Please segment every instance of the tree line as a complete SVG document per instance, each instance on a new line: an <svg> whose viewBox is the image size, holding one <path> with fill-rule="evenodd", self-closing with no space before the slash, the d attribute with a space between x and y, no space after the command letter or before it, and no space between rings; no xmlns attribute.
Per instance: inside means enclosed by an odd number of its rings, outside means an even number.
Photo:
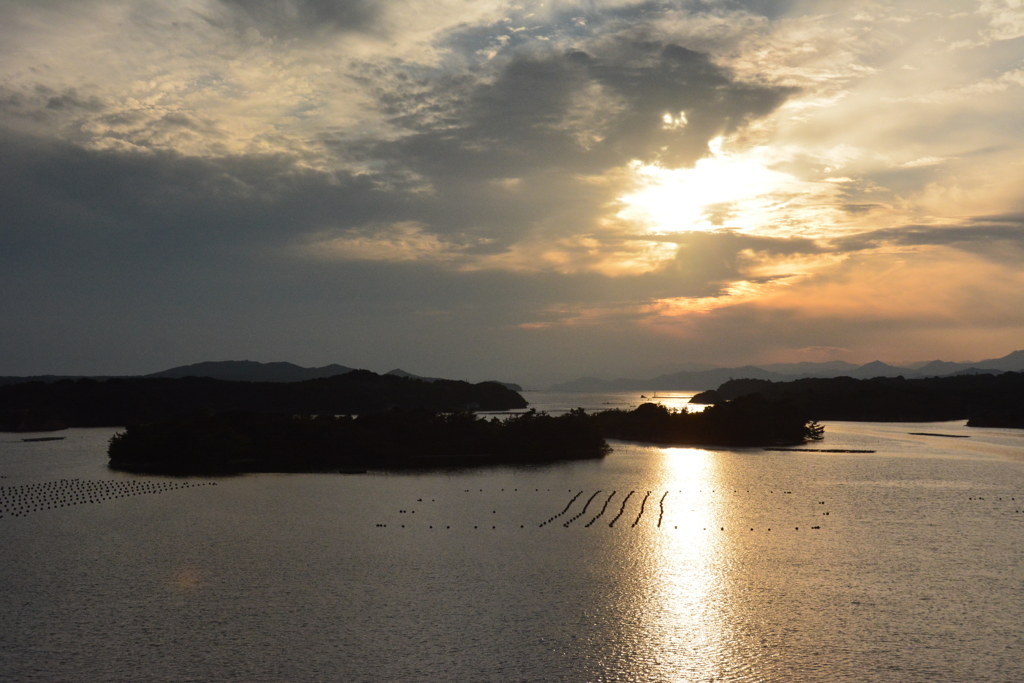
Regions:
<svg viewBox="0 0 1024 683"><path fill-rule="evenodd" d="M919 422L967 420L970 426L1006 427L1024 427L1024 373L1008 372L999 374L981 374L919 379L890 378L856 379L848 377L828 378L809 378L786 382L750 379L735 379L724 383L717 389L694 396L694 402L715 403L757 394L772 401L787 401L795 410L815 420L871 421L884 422Z"/></svg>
<svg viewBox="0 0 1024 683"><path fill-rule="evenodd" d="M111 439L108 452L111 466L118 469L180 473L271 471L322 471L336 469L387 469L421 467L461 467L500 463L541 463L602 457L610 451L606 439L634 440L670 445L762 446L799 444L822 437L823 428L795 414L790 406L755 397L738 399L694 414L670 410L657 404L645 404L632 411L611 410L588 414L581 408L556 417L533 410L501 418L483 418L467 412L440 413L427 409L397 409L358 416L270 414L234 411L129 426Z"/></svg>

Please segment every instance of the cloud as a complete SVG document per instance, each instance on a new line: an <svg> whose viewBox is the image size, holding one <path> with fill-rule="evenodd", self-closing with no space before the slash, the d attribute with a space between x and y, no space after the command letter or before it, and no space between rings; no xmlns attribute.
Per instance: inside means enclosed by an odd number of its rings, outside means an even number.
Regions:
<svg viewBox="0 0 1024 683"><path fill-rule="evenodd" d="M934 91L925 95L897 98L892 98L893 102L915 101L932 104L968 101L973 97L1002 93L1014 87L1024 86L1024 69L1017 68L1005 72L994 78L987 78L954 88Z"/></svg>
<svg viewBox="0 0 1024 683"><path fill-rule="evenodd" d="M917 168L935 166L944 163L947 159L940 157L930 156L928 157L923 157L899 164L899 168Z"/></svg>
<svg viewBox="0 0 1024 683"><path fill-rule="evenodd" d="M363 0L220 0L224 5L232 10L240 21L252 24L268 35L287 35L294 32L361 31L370 29L381 14L380 4Z"/></svg>
<svg viewBox="0 0 1024 683"><path fill-rule="evenodd" d="M923 225L908 225L865 232L857 235L836 240L833 244L839 250L849 252L890 247L947 247L977 255L995 262L1017 262L1024 253L1024 214L1006 214L1000 215L970 217L953 224Z"/></svg>
<svg viewBox="0 0 1024 683"><path fill-rule="evenodd" d="M436 235L425 232L420 224L413 221L405 221L392 224L364 226L360 229L328 230L310 235L306 244L300 248L300 253L311 258L342 261L371 261L437 263L448 263L458 260L461 255L467 251L467 245L443 240Z"/></svg>
<svg viewBox="0 0 1024 683"><path fill-rule="evenodd" d="M954 357L1000 355L1017 323L1022 196L1019 56L1012 51L1015 2L984 2L977 13L956 17L957 6L790 1L521 3L432 0L197 0L168 4L114 0L9 2L0 3L0 313L0 355L11 368L37 368L62 357L54 339L75 337L75 361L98 370L110 357L141 371L218 356L412 366L424 374L491 375L487 367L529 373L587 372L637 356L664 365L686 353L695 360L729 362L814 353L817 347L915 357L915 347L942 350L926 333L991 348Z"/></svg>
<svg viewBox="0 0 1024 683"><path fill-rule="evenodd" d="M1024 7L1019 0L982 0L978 12L989 19L990 27L986 37L991 40L1010 40L1024 36Z"/></svg>
<svg viewBox="0 0 1024 683"><path fill-rule="evenodd" d="M693 163L706 153L708 140L729 133L774 110L794 92L791 88L750 84L737 80L729 71L712 63L707 55L677 45L616 40L591 54L580 50L565 52L550 51L515 53L489 80L442 79L426 87L380 94L387 111L393 114L392 123L410 132L396 140L378 143L368 153L409 166L426 177L462 176L500 178L556 167L568 173L596 174L636 159L676 165ZM684 112L688 124L678 129L664 127L664 116L677 116Z"/></svg>
<svg viewBox="0 0 1024 683"><path fill-rule="evenodd" d="M192 258L221 249L284 247L300 237L329 227L342 228L361 225L373 220L402 220L405 210L401 196L378 189L372 179L344 172L327 173L299 166L294 159L277 155L250 155L203 159L174 153L84 149L65 142L42 140L0 130L0 152L7 163L0 165L0 201L7 215L0 232L5 248L0 259L12 261L29 258L51 261L65 255L72 257L81 250L98 254L134 252L136 258Z"/></svg>
<svg viewBox="0 0 1024 683"><path fill-rule="evenodd" d="M652 334L674 340L698 358L714 353L740 361L756 359L767 362L807 359L806 347L841 347L848 350L845 359L861 362L877 359L896 359L893 349L908 349L914 359L971 357L970 348L1011 348L1024 330L1024 302L1022 273L1012 262L995 266L979 256L945 248L909 252L855 255L800 282L766 290L754 298L741 298L733 305L718 305L677 316L653 315L643 323Z"/></svg>

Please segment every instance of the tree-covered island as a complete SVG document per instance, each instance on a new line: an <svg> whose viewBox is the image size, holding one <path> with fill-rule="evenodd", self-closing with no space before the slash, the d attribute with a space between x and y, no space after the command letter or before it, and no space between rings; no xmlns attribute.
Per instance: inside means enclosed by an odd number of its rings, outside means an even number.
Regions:
<svg viewBox="0 0 1024 683"><path fill-rule="evenodd" d="M110 466L116 469L169 473L288 472L473 466L508 463L537 463L602 457L610 450L593 422L582 410L555 417L532 410L506 419L479 417L469 412L439 413L423 409L391 411L354 416L332 416L264 415L236 412L132 426L112 438L109 446Z"/></svg>
<svg viewBox="0 0 1024 683"><path fill-rule="evenodd" d="M667 445L701 445L742 447L798 445L823 438L824 428L807 418L806 414L785 401L770 401L759 395L751 395L713 405L701 412L674 411L658 404L646 403L631 411L611 410L596 413L591 417L598 423L601 433L608 438L656 443Z"/></svg>
<svg viewBox="0 0 1024 683"><path fill-rule="evenodd" d="M645 404L632 411L609 410L589 415L580 408L557 417L532 411L504 418L482 418L467 412L441 413L428 410L394 410L357 416L264 414L235 411L131 426L111 439L109 450L110 466L121 470L187 474L249 472L353 471L431 467L458 467L513 463L543 463L604 457L610 450L606 438L676 445L763 446L794 445L821 438L822 429L797 415L785 404L772 404L756 396L715 406L699 414L671 411L656 404Z"/></svg>
<svg viewBox="0 0 1024 683"><path fill-rule="evenodd" d="M880 422L928 422L968 420L968 426L1024 428L1024 373L1007 372L999 374L987 373L917 379L879 377L871 379L857 379L849 377L827 378L809 378L786 382L752 379L735 379L724 383L715 390L703 392L692 399L694 403L714 404L756 394L769 400L787 402L799 413L815 420L869 421Z"/></svg>

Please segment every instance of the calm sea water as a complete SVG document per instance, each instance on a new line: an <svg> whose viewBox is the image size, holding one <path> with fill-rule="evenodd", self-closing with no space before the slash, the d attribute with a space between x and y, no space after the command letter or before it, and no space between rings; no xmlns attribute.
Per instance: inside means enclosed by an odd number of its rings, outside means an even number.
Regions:
<svg viewBox="0 0 1024 683"><path fill-rule="evenodd" d="M257 475L210 479L143 478L106 469L105 446L114 429L68 430L64 441L24 443L21 435L0 434L1 505L0 680L24 681L1024 681L1024 432L968 429L962 423L904 424L829 423L823 448L871 449L873 455L666 448L617 442L606 460L543 467L407 474L325 475ZM626 407L640 402L639 394L572 395L530 392L526 398L542 409ZM964 437L916 436L911 431Z"/></svg>

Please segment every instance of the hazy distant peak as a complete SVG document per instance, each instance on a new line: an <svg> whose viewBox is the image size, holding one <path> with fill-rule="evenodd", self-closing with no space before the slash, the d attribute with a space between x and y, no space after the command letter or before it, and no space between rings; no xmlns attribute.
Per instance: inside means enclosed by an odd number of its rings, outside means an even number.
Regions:
<svg viewBox="0 0 1024 683"><path fill-rule="evenodd" d="M964 365L971 365L968 363L961 363L938 360L933 360L918 366L917 371L923 374L932 375L939 375L952 373L964 369Z"/></svg>
<svg viewBox="0 0 1024 683"><path fill-rule="evenodd" d="M875 360L843 374L856 378L867 379L878 377L916 376L915 372L907 368L897 367L881 361Z"/></svg>
<svg viewBox="0 0 1024 683"><path fill-rule="evenodd" d="M833 374L835 372L843 372L853 370L859 367L855 364L840 360L817 362L805 361L793 363L785 363L763 364L757 367L770 371L783 374L804 375L811 375L821 373Z"/></svg>
<svg viewBox="0 0 1024 683"><path fill-rule="evenodd" d="M399 368L396 368L385 373L387 375L430 382L438 381L442 378L420 376L410 373ZM519 392L523 390L522 386L518 384L509 382L504 382L496 380L488 380L503 386L513 391Z"/></svg>
<svg viewBox="0 0 1024 683"><path fill-rule="evenodd" d="M419 380L427 382L433 382L443 378L421 376L410 373L399 368L395 368L384 374L386 375L400 377L402 378Z"/></svg>
<svg viewBox="0 0 1024 683"><path fill-rule="evenodd" d="M1003 357L995 359L989 359L974 363L966 364L967 365L983 369L996 369L1004 371L1024 371L1024 350L1017 350Z"/></svg>
<svg viewBox="0 0 1024 683"><path fill-rule="evenodd" d="M307 368L287 362L277 362L263 363L249 360L237 361L207 361L173 368L149 375L147 377L178 378L192 376L234 381L273 382L293 382L332 376L350 372L354 369L336 364L315 368Z"/></svg>

